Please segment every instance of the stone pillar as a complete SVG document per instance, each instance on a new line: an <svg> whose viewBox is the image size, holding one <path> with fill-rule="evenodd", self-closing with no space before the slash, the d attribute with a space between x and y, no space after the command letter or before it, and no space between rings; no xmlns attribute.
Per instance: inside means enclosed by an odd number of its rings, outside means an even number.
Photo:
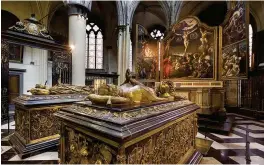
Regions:
<svg viewBox="0 0 264 165"><path fill-rule="evenodd" d="M118 26L119 31L118 36L118 76L119 74L118 83L119 85L125 81L125 73L128 68L129 68L129 62L130 44L130 29L129 25L121 25L123 26Z"/></svg>
<svg viewBox="0 0 264 165"><path fill-rule="evenodd" d="M72 84L75 85L85 85L85 63L86 39L86 18L88 11L91 2L87 1L64 1L64 3L68 5L69 23L69 45L71 46L72 50Z"/></svg>
<svg viewBox="0 0 264 165"><path fill-rule="evenodd" d="M124 69L123 69L125 66L123 60L124 62L125 46L125 26L118 26L118 41L116 42L118 42L117 46L118 58L117 62L118 60L118 72L117 72L119 76L118 79L118 85L119 85L124 82L125 76Z"/></svg>
<svg viewBox="0 0 264 165"><path fill-rule="evenodd" d="M45 83L48 79L48 72L47 74L48 68L47 69L48 65L48 51L46 50L37 49L37 52L39 52L39 81L41 84L45 84Z"/></svg>

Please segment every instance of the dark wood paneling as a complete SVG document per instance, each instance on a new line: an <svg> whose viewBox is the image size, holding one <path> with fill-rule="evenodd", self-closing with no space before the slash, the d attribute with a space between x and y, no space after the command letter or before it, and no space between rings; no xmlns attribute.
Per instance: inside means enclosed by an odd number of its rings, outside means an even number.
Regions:
<svg viewBox="0 0 264 165"><path fill-rule="evenodd" d="M2 121L7 119L9 115L8 114L9 109L8 106L8 84L9 66L9 55L8 51L9 49L9 45L7 41L3 39L0 41L2 42L1 45L1 117Z"/></svg>

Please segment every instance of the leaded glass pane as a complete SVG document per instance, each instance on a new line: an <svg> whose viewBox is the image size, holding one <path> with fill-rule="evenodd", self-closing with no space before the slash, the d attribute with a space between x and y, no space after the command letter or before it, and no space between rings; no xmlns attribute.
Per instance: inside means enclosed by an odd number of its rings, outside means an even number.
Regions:
<svg viewBox="0 0 264 165"><path fill-rule="evenodd" d="M88 46L89 48L88 41L88 36L86 32L86 45L85 58L85 68L87 68L88 56Z"/></svg>
<svg viewBox="0 0 264 165"><path fill-rule="evenodd" d="M89 25L87 25L86 28L87 31L91 30L91 26Z"/></svg>
<svg viewBox="0 0 264 165"><path fill-rule="evenodd" d="M95 57L95 51L90 50L89 53L89 57Z"/></svg>
<svg viewBox="0 0 264 165"><path fill-rule="evenodd" d="M102 45L97 45L96 48L96 50L101 51L102 49Z"/></svg>
<svg viewBox="0 0 264 165"><path fill-rule="evenodd" d="M88 61L88 56L86 55L86 57L85 57L85 68L87 68L87 61ZM86 53L87 54L87 53Z"/></svg>
<svg viewBox="0 0 264 165"><path fill-rule="evenodd" d="M103 58L101 57L97 57L96 60L97 65L98 64L102 64L103 60Z"/></svg>
<svg viewBox="0 0 264 165"><path fill-rule="evenodd" d="M89 47L89 51L94 50L95 50L95 45L94 44L90 44Z"/></svg>
<svg viewBox="0 0 264 165"><path fill-rule="evenodd" d="M102 64L97 64L96 67L96 69L102 69Z"/></svg>
<svg viewBox="0 0 264 165"><path fill-rule="evenodd" d="M95 34L92 30L89 35L89 38L95 38Z"/></svg>
<svg viewBox="0 0 264 165"><path fill-rule="evenodd" d="M97 45L102 45L103 43L103 39L100 39L97 38L96 42L97 40Z"/></svg>
<svg viewBox="0 0 264 165"><path fill-rule="evenodd" d="M252 26L253 25L249 24L249 67L253 66L252 65L252 43L253 31Z"/></svg>
<svg viewBox="0 0 264 165"><path fill-rule="evenodd" d="M96 54L97 57L103 57L103 55L102 51L97 51Z"/></svg>
<svg viewBox="0 0 264 165"><path fill-rule="evenodd" d="M89 63L89 69L95 69L95 67L94 63Z"/></svg>
<svg viewBox="0 0 264 165"><path fill-rule="evenodd" d="M88 41L86 41L87 46L86 50L86 68L88 62L88 68L93 69L102 69L103 67L103 36L101 31L99 27L93 23L90 23L86 28L88 32L87 31L88 37Z"/></svg>
<svg viewBox="0 0 264 165"><path fill-rule="evenodd" d="M98 40L99 39L102 39L103 37L101 31L99 31L97 35Z"/></svg>
<svg viewBox="0 0 264 165"><path fill-rule="evenodd" d="M94 45L95 43L95 38L89 38L89 45Z"/></svg>
<svg viewBox="0 0 264 165"><path fill-rule="evenodd" d="M129 59L129 68L132 72L132 43L130 39L130 46Z"/></svg>
<svg viewBox="0 0 264 165"><path fill-rule="evenodd" d="M96 31L100 30L98 29L100 28L96 25L92 28Z"/></svg>
<svg viewBox="0 0 264 165"><path fill-rule="evenodd" d="M90 56L89 59L89 63L93 63L94 65L95 61L95 57Z"/></svg>

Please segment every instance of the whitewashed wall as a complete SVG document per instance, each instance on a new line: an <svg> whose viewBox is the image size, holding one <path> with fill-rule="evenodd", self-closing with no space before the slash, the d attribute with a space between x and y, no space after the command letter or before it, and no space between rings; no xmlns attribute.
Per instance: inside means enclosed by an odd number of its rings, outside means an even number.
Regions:
<svg viewBox="0 0 264 165"><path fill-rule="evenodd" d="M40 49L28 47L25 46L23 50L23 62L22 64L18 63L14 63L10 62L9 64L9 68L26 69L26 72L24 72L23 77L23 94L30 94L26 92L28 90L35 87L35 84L44 84L48 79L48 60L47 62L48 56L48 52L49 51ZM34 62L34 65L29 63ZM52 80L48 81L51 82L51 81Z"/></svg>

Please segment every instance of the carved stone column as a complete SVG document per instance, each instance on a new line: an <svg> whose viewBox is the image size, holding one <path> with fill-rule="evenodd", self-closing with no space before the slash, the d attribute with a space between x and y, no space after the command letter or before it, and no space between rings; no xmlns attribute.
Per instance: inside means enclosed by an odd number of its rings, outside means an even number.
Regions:
<svg viewBox="0 0 264 165"><path fill-rule="evenodd" d="M126 30L126 26L118 26L118 42L117 46L118 52L117 50L118 54L118 73L119 77L118 80L118 85L120 85L125 79L125 73L124 69L126 66L125 58L126 50L125 34Z"/></svg>
<svg viewBox="0 0 264 165"><path fill-rule="evenodd" d="M69 22L69 44L72 48L72 84L75 85L85 85L85 63L86 39L86 20L87 14L89 11L91 7L91 1L64 1L64 3L68 6Z"/></svg>

